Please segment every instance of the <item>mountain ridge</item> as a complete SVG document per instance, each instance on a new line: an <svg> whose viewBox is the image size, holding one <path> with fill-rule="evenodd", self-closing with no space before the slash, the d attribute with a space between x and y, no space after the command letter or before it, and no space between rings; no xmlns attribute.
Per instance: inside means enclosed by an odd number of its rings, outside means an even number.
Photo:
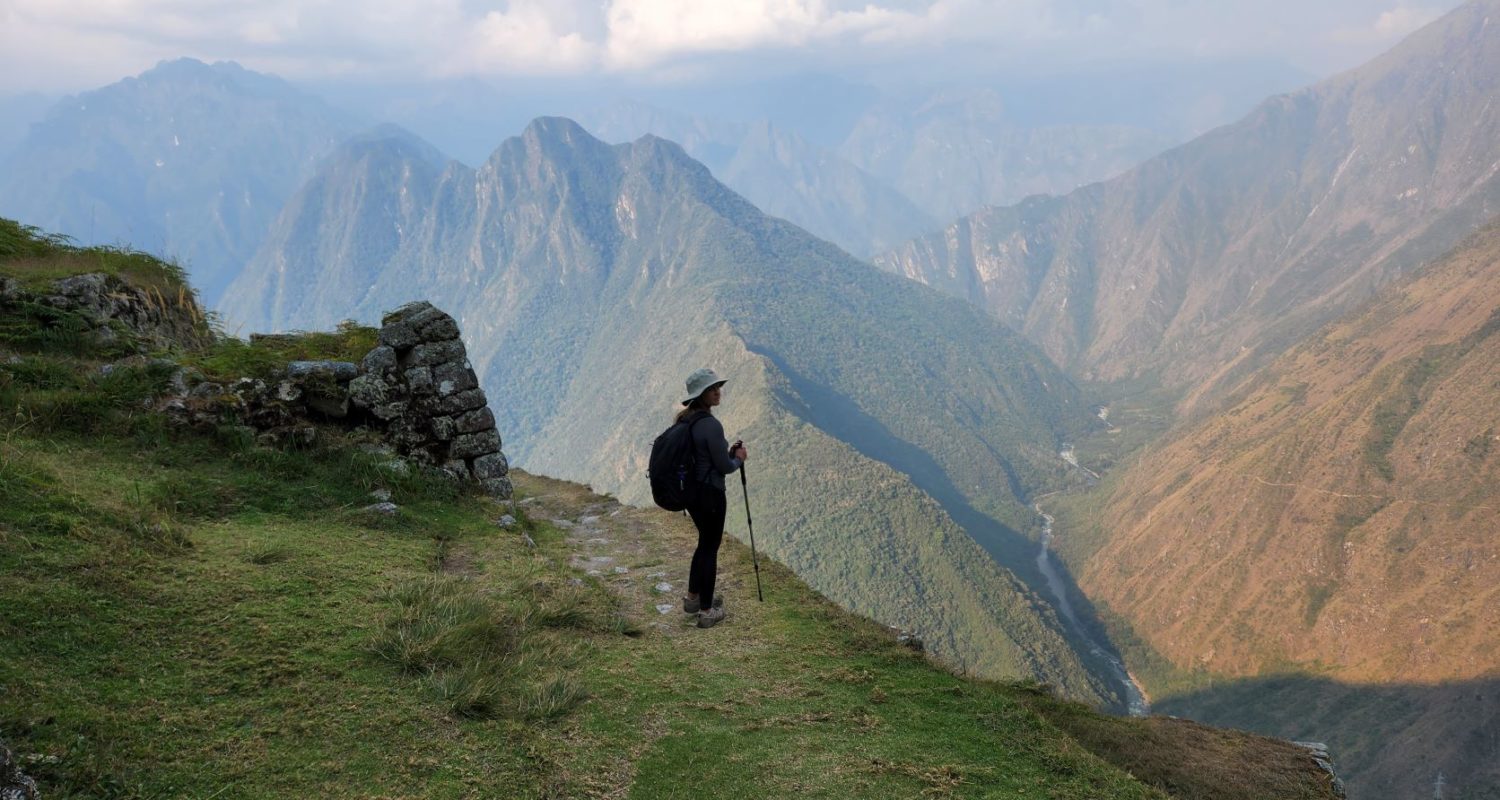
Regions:
<svg viewBox="0 0 1500 800"><path fill-rule="evenodd" d="M1304 334L1369 297L1380 285L1442 253L1500 208L1500 148L1488 134L1500 121L1492 75L1500 68L1500 32L1484 22L1500 8L1494 0L1472 0L1369 64L1296 93L1272 98L1247 117L1147 161L1122 176L1060 197L1033 198L1016 206L983 211L877 258L876 264L972 300L1036 341L1058 363L1085 379L1111 381L1151 375L1188 396L1184 409L1209 408L1205 401Z"/></svg>

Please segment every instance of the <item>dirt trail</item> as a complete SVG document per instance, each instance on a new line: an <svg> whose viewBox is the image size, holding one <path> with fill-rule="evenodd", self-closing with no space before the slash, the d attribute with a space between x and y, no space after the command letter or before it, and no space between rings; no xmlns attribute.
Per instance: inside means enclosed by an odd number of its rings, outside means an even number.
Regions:
<svg viewBox="0 0 1500 800"><path fill-rule="evenodd" d="M570 554L570 565L605 585L621 598L621 612L644 627L673 637L696 629L696 618L681 611L689 564L698 536L689 518L656 509L635 508L597 494L584 485L514 471L513 476L520 498L518 505L533 521L550 523L563 531ZM730 624L753 603L753 585L746 590L746 576L750 569L749 558L741 559L727 538L720 554L717 592L725 596L729 616L723 624ZM732 513L726 526L732 529L735 521Z"/></svg>

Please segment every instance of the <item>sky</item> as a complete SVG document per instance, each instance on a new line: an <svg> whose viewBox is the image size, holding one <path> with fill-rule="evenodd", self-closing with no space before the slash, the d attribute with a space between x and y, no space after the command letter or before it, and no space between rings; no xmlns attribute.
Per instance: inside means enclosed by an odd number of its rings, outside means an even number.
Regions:
<svg viewBox="0 0 1500 800"><path fill-rule="evenodd" d="M392 0L0 0L0 93L63 92L91 88L143 71L162 60L188 56L208 61L235 60L246 67L300 80L476 77L495 80L539 76L580 80L599 78L661 83L708 82L751 72L769 74L817 71L859 80L946 76L1018 65L1065 70L1085 63L1240 58L1282 61L1317 77L1355 66L1456 5L1453 0L913 0Z"/></svg>

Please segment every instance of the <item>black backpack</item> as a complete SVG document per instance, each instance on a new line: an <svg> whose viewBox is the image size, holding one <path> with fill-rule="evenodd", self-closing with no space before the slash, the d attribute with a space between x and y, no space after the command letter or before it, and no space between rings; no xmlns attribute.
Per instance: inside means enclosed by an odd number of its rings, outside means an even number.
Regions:
<svg viewBox="0 0 1500 800"><path fill-rule="evenodd" d="M648 464L648 475L654 502L659 506L670 511L683 511L697 491L697 457L692 435L692 427L711 414L705 412L694 415L687 420L674 423L654 440Z"/></svg>

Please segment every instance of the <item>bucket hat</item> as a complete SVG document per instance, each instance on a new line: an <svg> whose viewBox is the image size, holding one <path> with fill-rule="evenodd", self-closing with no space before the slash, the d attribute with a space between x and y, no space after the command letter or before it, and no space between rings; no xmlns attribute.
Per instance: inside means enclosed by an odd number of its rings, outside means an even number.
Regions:
<svg viewBox="0 0 1500 800"><path fill-rule="evenodd" d="M718 377L716 373L710 368L700 368L689 375L686 381L687 399L681 401L682 406L690 403L708 389L714 386L723 384L727 381Z"/></svg>

